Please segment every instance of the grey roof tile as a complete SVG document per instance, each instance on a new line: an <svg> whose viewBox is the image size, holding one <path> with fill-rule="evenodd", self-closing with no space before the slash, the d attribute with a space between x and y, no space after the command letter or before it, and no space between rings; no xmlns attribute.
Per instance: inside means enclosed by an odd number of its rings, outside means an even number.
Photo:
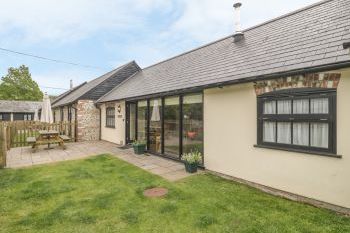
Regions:
<svg viewBox="0 0 350 233"><path fill-rule="evenodd" d="M42 106L42 102L38 101L24 101L4 100L0 100L0 112L3 113L34 113L36 109L40 110Z"/></svg>
<svg viewBox="0 0 350 233"><path fill-rule="evenodd" d="M70 104L75 102L81 98L87 99L96 100L108 92L127 78L131 75L140 70L140 67L133 61L132 61L113 70L89 82L85 83L70 91L65 95L58 100L53 102L52 107L54 108Z"/></svg>
<svg viewBox="0 0 350 233"><path fill-rule="evenodd" d="M97 101L101 102L131 98L170 91L196 87L201 87L212 84L271 74L278 72L309 68L313 66L327 65L340 61L350 61L350 56L342 47L343 42L350 39L350 0L326 0L251 28L244 31L245 39L237 43L233 42L232 36L227 37L209 44L174 57L146 68L125 81Z"/></svg>

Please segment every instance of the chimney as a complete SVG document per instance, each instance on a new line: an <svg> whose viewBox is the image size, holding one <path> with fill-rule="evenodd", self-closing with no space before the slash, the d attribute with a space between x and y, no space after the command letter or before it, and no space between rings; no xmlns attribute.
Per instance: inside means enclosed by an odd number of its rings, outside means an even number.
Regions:
<svg viewBox="0 0 350 233"><path fill-rule="evenodd" d="M73 89L73 82L71 78L70 83L70 89Z"/></svg>
<svg viewBox="0 0 350 233"><path fill-rule="evenodd" d="M239 2L238 2L233 5L235 14L235 34L233 35L234 39L234 42L238 42L242 40L244 37L244 35L241 29L240 18L240 7L243 5Z"/></svg>

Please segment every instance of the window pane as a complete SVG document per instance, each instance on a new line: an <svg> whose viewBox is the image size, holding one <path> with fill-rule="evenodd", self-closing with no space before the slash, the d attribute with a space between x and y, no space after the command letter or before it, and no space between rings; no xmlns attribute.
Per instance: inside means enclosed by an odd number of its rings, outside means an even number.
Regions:
<svg viewBox="0 0 350 233"><path fill-rule="evenodd" d="M129 121L129 137L129 141L134 141L136 138L136 134L135 136L136 130L136 113L137 109L136 108L136 104L134 103L130 103L129 106L129 117L128 115Z"/></svg>
<svg viewBox="0 0 350 233"><path fill-rule="evenodd" d="M276 123L274 122L264 121L263 126L263 141L266 142L276 142Z"/></svg>
<svg viewBox="0 0 350 233"><path fill-rule="evenodd" d="M179 152L179 141L180 119L180 114L179 97L171 97L169 98L165 98L164 115L164 151L165 153L170 155L174 155L174 157L178 158Z"/></svg>
<svg viewBox="0 0 350 233"><path fill-rule="evenodd" d="M279 100L277 103L278 114L291 114L291 100Z"/></svg>
<svg viewBox="0 0 350 233"><path fill-rule="evenodd" d="M183 121L183 153L186 153L197 150L203 154L203 111L202 94L197 94L193 95L188 95L183 97L183 117L182 115Z"/></svg>
<svg viewBox="0 0 350 233"><path fill-rule="evenodd" d="M299 123L295 122L294 124L293 122L293 144L295 145L308 146L309 144L309 123L305 122Z"/></svg>
<svg viewBox="0 0 350 233"><path fill-rule="evenodd" d="M276 101L265 101L264 104L264 114L276 114Z"/></svg>
<svg viewBox="0 0 350 233"><path fill-rule="evenodd" d="M277 141L278 143L289 144L291 143L291 123L289 122L278 122L277 125Z"/></svg>
<svg viewBox="0 0 350 233"><path fill-rule="evenodd" d="M138 103L138 107L137 112L138 110L137 117L137 140L144 141L146 141L147 120L147 101L139 101Z"/></svg>
<svg viewBox="0 0 350 233"><path fill-rule="evenodd" d="M296 100L293 100L293 113L296 114L309 114L309 99L300 99Z"/></svg>
<svg viewBox="0 0 350 233"><path fill-rule="evenodd" d="M310 128L311 132L310 133L311 146L314 147L324 148L328 148L328 137L329 127L328 123L311 123Z"/></svg>
<svg viewBox="0 0 350 233"><path fill-rule="evenodd" d="M161 140L162 142L161 136L162 126L161 122L162 110L162 101L159 97L159 99L155 99L150 101L150 113L149 111L150 117L149 138L149 150L153 151L154 152L161 153Z"/></svg>
<svg viewBox="0 0 350 233"><path fill-rule="evenodd" d="M329 103L328 98L319 98L317 99L311 99L311 103L310 109L312 114L328 114L329 112Z"/></svg>

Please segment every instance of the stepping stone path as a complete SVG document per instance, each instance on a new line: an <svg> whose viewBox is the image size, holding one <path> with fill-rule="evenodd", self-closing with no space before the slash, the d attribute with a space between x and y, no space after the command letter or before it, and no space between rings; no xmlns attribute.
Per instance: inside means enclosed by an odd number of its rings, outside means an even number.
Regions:
<svg viewBox="0 0 350 233"><path fill-rule="evenodd" d="M158 198L166 196L167 192L168 194L168 189L159 187L155 187L157 188L146 189L143 194L145 195L143 196L154 198L152 197Z"/></svg>

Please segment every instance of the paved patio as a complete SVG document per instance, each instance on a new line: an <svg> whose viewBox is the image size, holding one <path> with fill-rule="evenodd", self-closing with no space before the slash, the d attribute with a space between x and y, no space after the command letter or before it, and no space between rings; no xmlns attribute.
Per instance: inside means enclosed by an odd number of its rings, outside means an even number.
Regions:
<svg viewBox="0 0 350 233"><path fill-rule="evenodd" d="M65 144L67 147L65 151L60 148L53 145L54 149L47 150L45 146L41 146L34 154L31 147L12 148L7 155L7 168L16 168L25 167L42 164L47 164L62 161L80 159L95 155L104 154L110 154L120 159L130 163L154 174L159 175L171 181L175 181L191 175L191 174L185 172L183 164L175 161L152 155L135 155L132 149L121 149L115 144L103 141L95 141L91 142L85 142L69 143Z"/></svg>

